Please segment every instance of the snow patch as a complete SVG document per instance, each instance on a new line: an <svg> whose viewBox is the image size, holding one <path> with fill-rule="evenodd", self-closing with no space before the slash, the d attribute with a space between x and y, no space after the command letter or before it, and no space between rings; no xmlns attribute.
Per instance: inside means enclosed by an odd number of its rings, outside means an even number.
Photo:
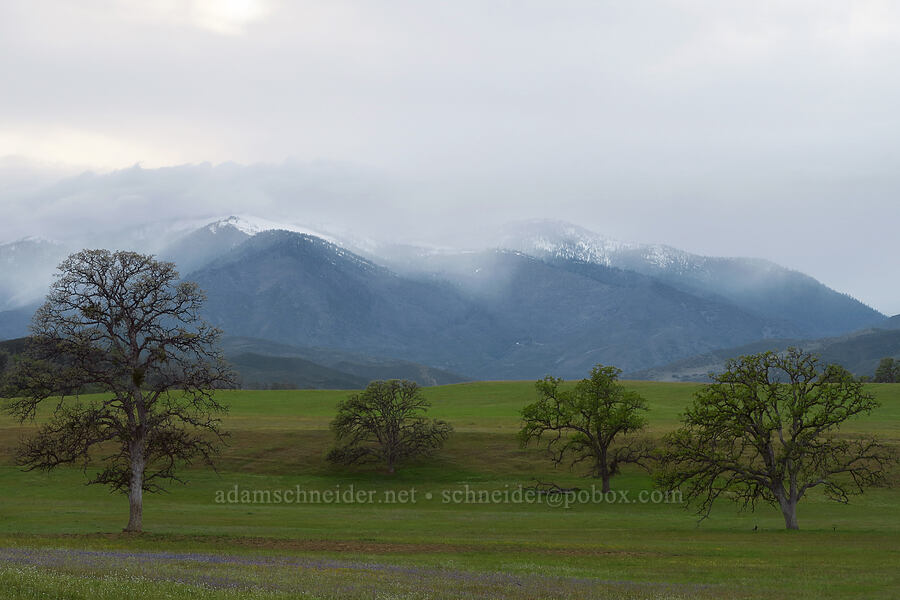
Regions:
<svg viewBox="0 0 900 600"><path fill-rule="evenodd" d="M652 270L661 270L675 273L698 272L705 270L706 259L669 246L658 244L643 244L612 239L572 224L558 221L528 221L514 226L508 230L504 242L505 247L518 250L537 257L549 257L567 260L576 260L611 267L635 269L635 259Z"/></svg>
<svg viewBox="0 0 900 600"><path fill-rule="evenodd" d="M326 234L308 227L291 223L273 221L253 216L239 215L232 215L207 224L206 228L214 234L226 227L232 227L248 235L252 236L265 231L282 230L314 236L325 240L334 243L334 239Z"/></svg>

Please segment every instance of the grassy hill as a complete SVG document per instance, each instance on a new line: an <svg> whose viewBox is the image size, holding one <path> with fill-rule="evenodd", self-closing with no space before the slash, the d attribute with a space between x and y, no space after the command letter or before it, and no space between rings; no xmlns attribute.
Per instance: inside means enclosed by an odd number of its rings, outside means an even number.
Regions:
<svg viewBox="0 0 900 600"><path fill-rule="evenodd" d="M232 435L218 462L218 473L198 467L184 471L188 484L145 499L145 526L150 533L137 537L117 534L127 519L127 501L101 488L84 486L80 468L62 469L50 474L21 472L13 463L13 447L28 429L0 416L0 583L9 598L32 598L42 589L48 597L121 598L489 598L763 598L776 593L798 598L895 598L900 585L896 564L900 551L900 489L875 489L843 506L814 495L800 504L800 532L785 532L780 512L764 505L755 513L741 513L725 502L715 508L712 518L699 525L694 514L673 503L639 502L640 493L652 491L650 478L641 470L627 470L613 481L613 489L625 492L631 502L572 502L568 507L544 502L444 502L447 494L485 491L503 493L541 479L588 490L593 482L565 469L554 469L538 449L521 449L515 439L521 406L535 398L532 382L478 382L428 388L424 392L433 404L431 415L451 421L457 432L435 458L405 466L392 478L374 467L332 467L323 460L332 440L327 427L346 391L223 391L220 398L231 407L224 426ZM672 430L699 384L628 382L649 400L652 435ZM275 504L216 502L217 495L236 490L354 491L372 495L372 502ZM870 385L884 406L869 417L848 423L842 433L876 432L900 447L900 385ZM21 557L51 568L28 569ZM67 548L67 559L53 553Z"/></svg>
<svg viewBox="0 0 900 600"><path fill-rule="evenodd" d="M241 387L245 389L348 389L363 387L370 381L378 379L408 379L425 386L459 383L467 380L454 373L411 362L388 358L368 356L350 352L325 348L305 348L253 338L226 336L222 341L222 347L227 358L240 375Z"/></svg>

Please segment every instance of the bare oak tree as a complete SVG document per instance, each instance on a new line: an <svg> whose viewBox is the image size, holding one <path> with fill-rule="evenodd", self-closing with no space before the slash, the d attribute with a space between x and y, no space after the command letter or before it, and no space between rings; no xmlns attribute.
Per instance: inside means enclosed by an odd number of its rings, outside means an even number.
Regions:
<svg viewBox="0 0 900 600"><path fill-rule="evenodd" d="M10 376L7 396L15 395L6 408L22 421L33 419L39 406L49 399L55 404L51 419L20 447L17 460L28 469L50 470L62 464L100 465L101 469L88 483L108 485L128 495L130 510L126 532L142 531L143 492L160 491L166 481L180 481L175 468L199 458L210 463L222 437L218 415L226 410L214 397L215 388L233 387L234 376L217 347L220 332L198 319L204 295L194 282L179 282L175 266L138 253L83 250L63 261L47 299L32 318L32 335L24 356ZM106 392L101 395L84 397L85 390Z"/></svg>
<svg viewBox="0 0 900 600"><path fill-rule="evenodd" d="M331 425L338 444L328 455L328 461L343 464L350 464L362 462L380 462L385 464L389 473L393 474L398 464L411 457L427 455L441 447L452 432L452 428L446 421L425 419L424 413L430 405L415 382L403 380L372 381L362 393L355 394L339 405L337 416Z"/></svg>
<svg viewBox="0 0 900 600"><path fill-rule="evenodd" d="M724 496L752 510L760 500L780 507L787 529L798 529L797 504L812 488L820 487L830 499L846 503L851 494L861 493L866 486L885 483L885 470L894 459L893 452L873 437L851 438L838 436L840 425L854 416L870 413L879 404L850 373L838 365L820 366L817 356L792 348L782 354L769 352L746 356L729 362L724 372L713 376L713 382L697 393L695 400L683 416L683 427L666 437L667 446L656 482L666 489L682 489L688 501L698 501L701 518L707 518L715 500Z"/></svg>
<svg viewBox="0 0 900 600"><path fill-rule="evenodd" d="M610 491L610 478L619 473L622 465L632 463L646 466L651 453L651 446L647 440L636 436L646 425L646 420L641 413L648 410L644 399L634 391L628 390L616 381L622 370L612 366L597 365L592 370L589 378L581 380L570 389L563 389L563 380L549 376L535 383L541 398L536 402L525 407L522 412L524 425L518 435L523 446L534 440L545 445L554 463L558 465L567 461L573 466L579 463L589 462L591 476L601 479L603 492Z"/></svg>

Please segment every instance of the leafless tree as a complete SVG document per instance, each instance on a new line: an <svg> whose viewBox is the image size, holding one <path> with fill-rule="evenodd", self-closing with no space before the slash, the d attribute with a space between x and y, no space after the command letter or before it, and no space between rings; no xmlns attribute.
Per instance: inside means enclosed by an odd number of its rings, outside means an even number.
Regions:
<svg viewBox="0 0 900 600"><path fill-rule="evenodd" d="M128 495L130 511L126 532L142 531L143 492L160 491L166 481L179 481L175 467L199 459L210 462L222 438L218 416L226 410L214 397L214 389L233 386L234 376L218 348L219 331L200 320L198 313L205 296L194 282L179 282L175 266L138 253L85 250L72 255L62 263L48 297L32 318L32 335L24 356L9 377L9 411L23 421L34 418L38 407L48 400L55 404L51 419L20 447L17 460L28 469L50 470L62 464L101 465L89 483L107 485ZM85 396L84 391L102 391L97 395Z"/></svg>

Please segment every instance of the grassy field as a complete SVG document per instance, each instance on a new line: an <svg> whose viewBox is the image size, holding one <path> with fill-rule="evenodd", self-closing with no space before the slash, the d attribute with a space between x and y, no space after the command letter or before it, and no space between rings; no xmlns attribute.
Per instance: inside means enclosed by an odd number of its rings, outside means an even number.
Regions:
<svg viewBox="0 0 900 600"><path fill-rule="evenodd" d="M24 473L12 464L13 447L28 429L0 416L0 586L4 598L671 598L757 598L781 594L802 598L897 598L900 594L900 479L893 473L894 488L872 490L844 506L813 496L800 503L800 532L786 532L779 511L764 506L755 513L739 513L731 503L717 506L711 518L701 523L677 502L650 502L651 482L646 473L631 469L613 480L613 488L626 494L613 500L593 496L560 505L514 493L538 480L580 487L588 496L593 482L565 469L555 470L538 450L520 450L515 439L520 408L535 398L532 382L485 382L426 389L434 416L451 421L457 431L440 454L389 476L374 468L335 468L323 461L331 440L327 425L347 391L224 391L221 398L232 408L224 423L232 435L215 472L197 467L184 471L189 484L146 498L144 536L118 534L127 520L127 501L102 488L84 486L85 475L79 469L62 469L50 474ZM651 431L656 436L672 429L698 386L687 384L628 382L649 400ZM900 447L900 385L871 385L883 406L869 417L848 423L843 433L874 432ZM262 501L266 492L338 493L341 502L231 503L227 496L256 491ZM480 492L496 493L483 503Z"/></svg>

